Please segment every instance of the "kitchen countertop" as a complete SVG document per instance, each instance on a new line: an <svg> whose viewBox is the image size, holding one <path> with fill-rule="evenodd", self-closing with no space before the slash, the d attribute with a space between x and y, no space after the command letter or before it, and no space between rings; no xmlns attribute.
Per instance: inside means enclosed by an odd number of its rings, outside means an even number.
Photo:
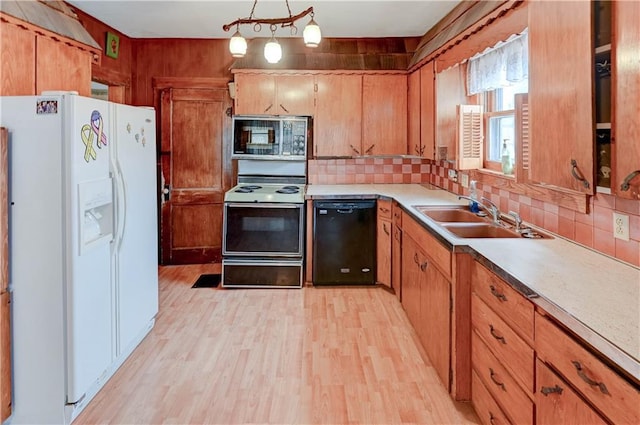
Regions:
<svg viewBox="0 0 640 425"><path fill-rule="evenodd" d="M640 269L576 244L554 234L554 239L511 239L458 238L447 232L416 210L413 206L466 205L468 201L458 200L456 195L431 185L409 184L355 184L351 185L307 185L306 199L387 197L397 200L404 210L454 251L468 251L476 258L514 286L518 290L574 332L636 380L640 382Z"/></svg>

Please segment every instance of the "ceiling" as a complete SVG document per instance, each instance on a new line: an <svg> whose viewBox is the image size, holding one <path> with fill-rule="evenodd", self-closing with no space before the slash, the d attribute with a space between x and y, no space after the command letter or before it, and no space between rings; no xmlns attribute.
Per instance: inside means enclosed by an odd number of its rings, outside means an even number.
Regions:
<svg viewBox="0 0 640 425"><path fill-rule="evenodd" d="M229 38L231 33L223 31L222 26L239 18L248 18L254 0L215 1L209 0L172 0L168 1L146 0L67 0L66 2L132 38ZM323 37L344 38L422 36L461 1L455 0L372 1L308 0L289 0L292 15L296 15L313 5L316 20L322 31ZM285 0L259 0L256 5L254 18L279 18L289 16ZM268 29L264 24L261 32L255 34L249 25L240 28L246 38L270 36ZM310 18L306 17L297 22L299 36ZM289 30L280 28L276 32L277 37L289 37Z"/></svg>

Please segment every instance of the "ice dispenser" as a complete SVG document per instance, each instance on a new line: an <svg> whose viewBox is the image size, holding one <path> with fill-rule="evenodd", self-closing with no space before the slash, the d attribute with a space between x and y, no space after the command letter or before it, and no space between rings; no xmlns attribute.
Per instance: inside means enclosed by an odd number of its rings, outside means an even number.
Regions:
<svg viewBox="0 0 640 425"><path fill-rule="evenodd" d="M78 186L79 194L79 213L80 241L79 245L80 249L80 255L95 246L106 244L110 243L113 237L113 204L112 181L111 177L104 179L80 183Z"/></svg>

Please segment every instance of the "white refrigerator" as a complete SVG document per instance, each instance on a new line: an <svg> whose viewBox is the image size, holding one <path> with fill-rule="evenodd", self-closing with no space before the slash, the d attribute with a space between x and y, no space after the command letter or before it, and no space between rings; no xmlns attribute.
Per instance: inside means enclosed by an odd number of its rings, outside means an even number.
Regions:
<svg viewBox="0 0 640 425"><path fill-rule="evenodd" d="M9 129L9 236L10 258L9 268L12 314L13 415L8 420L12 423L70 423L112 375L153 327L158 308L157 247L157 206L155 115L154 109L126 106L67 93L51 93L36 96L0 97L0 124Z"/></svg>

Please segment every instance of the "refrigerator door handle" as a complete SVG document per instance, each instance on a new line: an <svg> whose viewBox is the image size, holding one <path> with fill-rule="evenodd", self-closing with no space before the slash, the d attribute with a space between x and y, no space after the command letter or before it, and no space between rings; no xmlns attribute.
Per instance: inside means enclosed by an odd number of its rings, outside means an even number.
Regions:
<svg viewBox="0 0 640 425"><path fill-rule="evenodd" d="M118 216L119 220L118 237L118 248L122 243L124 233L126 226L126 219L127 209L126 204L127 196L127 190L125 180L123 176L122 170L119 162L117 162L117 168L118 180L121 191L120 189L118 196Z"/></svg>

